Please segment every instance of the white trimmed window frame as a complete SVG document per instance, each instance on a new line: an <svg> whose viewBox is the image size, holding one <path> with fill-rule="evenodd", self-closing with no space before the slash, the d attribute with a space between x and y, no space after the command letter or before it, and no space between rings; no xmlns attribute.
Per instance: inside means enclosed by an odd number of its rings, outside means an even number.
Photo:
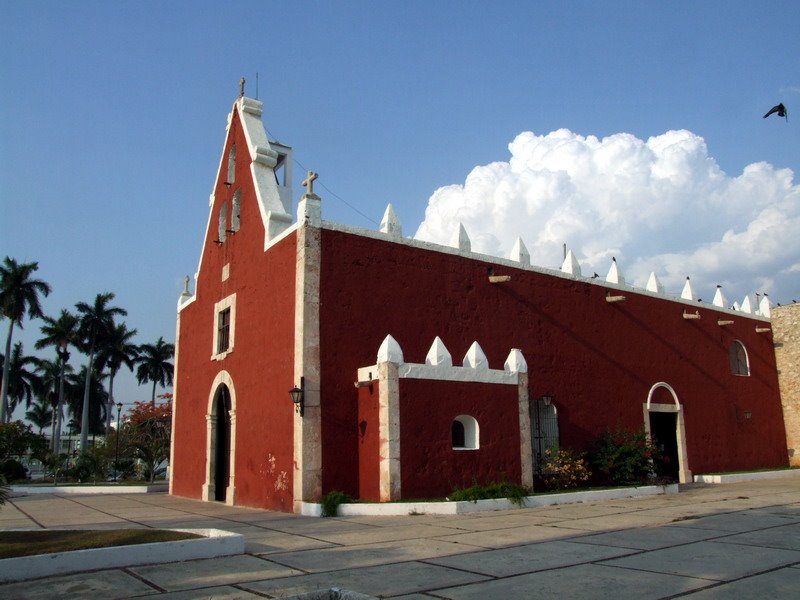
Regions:
<svg viewBox="0 0 800 600"><path fill-rule="evenodd" d="M211 360L222 360L234 350L236 315L236 295L235 293L216 303L214 307L213 328L212 353ZM222 352L218 352L219 330L219 317L221 313L229 308L230 314L228 340L228 346L226 350Z"/></svg>
<svg viewBox="0 0 800 600"><path fill-rule="evenodd" d="M740 340L734 340L729 347L728 353L730 366L732 375L743 377L749 377L751 374L749 359L749 354L745 345ZM734 359L736 360L736 364L734 364ZM741 359L743 356L743 362Z"/></svg>

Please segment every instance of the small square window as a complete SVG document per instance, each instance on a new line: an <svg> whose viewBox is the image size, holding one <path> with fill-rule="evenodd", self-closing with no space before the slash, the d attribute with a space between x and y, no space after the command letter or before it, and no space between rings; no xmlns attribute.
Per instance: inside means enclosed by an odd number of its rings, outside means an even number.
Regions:
<svg viewBox="0 0 800 600"><path fill-rule="evenodd" d="M227 354L231 353L234 349L234 342L236 322L236 294L233 294L214 304L214 312L212 350L211 360L219 360L224 359Z"/></svg>

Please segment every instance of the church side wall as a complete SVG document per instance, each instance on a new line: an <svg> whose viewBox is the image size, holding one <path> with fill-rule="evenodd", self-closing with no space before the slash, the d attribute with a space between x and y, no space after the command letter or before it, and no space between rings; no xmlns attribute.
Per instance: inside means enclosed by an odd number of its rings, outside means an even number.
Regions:
<svg viewBox="0 0 800 600"><path fill-rule="evenodd" d="M224 185L225 177L220 177L197 281L195 299L182 309L180 321L180 360L175 387L175 436L173 462L173 494L201 499L207 473L207 418L213 382L223 370L230 376L233 397L235 458L232 470L236 504L289 511L293 510L292 484L293 444L292 436L293 408L287 392L293 385L294 309L296 239L293 232L264 252L264 230L254 194L245 142L235 114L230 137L225 148L226 157L232 140L237 140L236 182L229 188ZM212 360L214 332L217 326L216 304L235 295L235 321L232 328L233 350L218 360ZM242 195L240 230L228 234L223 244L216 244L218 217L222 202L226 202L229 224L232 196L240 186Z"/></svg>
<svg viewBox="0 0 800 600"><path fill-rule="evenodd" d="M581 450L608 427L643 427L643 406L653 385L663 381L673 387L684 410L688 468L695 473L783 466L787 464L785 438L771 334L755 332L766 323L740 314L722 313L699 303L696 307L624 289L625 301L611 304L605 300L609 288L580 280L498 265L474 258L419 248L325 228L322 239L321 326L323 433L323 493L337 488L356 496L359 491L358 470L351 468L358 459L358 394L353 387L357 368L375 363L375 352L388 333L398 341L407 362L423 362L433 339L439 335L458 365L474 340L480 343L492 368L500 368L510 348L520 348L528 363L530 399L551 394L558 409L561 445ZM732 375L729 360L729 345L738 340L747 348L751 376ZM488 267L499 275L511 275L511 281L495 284L488 282ZM700 320L683 319L684 309L701 313ZM718 317L735 321L732 325L718 326ZM402 420L403 436L415 428Z"/></svg>

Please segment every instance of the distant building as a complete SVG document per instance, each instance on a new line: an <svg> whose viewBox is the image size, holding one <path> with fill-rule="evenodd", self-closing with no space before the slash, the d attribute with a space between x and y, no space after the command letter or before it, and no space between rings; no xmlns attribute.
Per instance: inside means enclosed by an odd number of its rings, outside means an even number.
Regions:
<svg viewBox="0 0 800 600"><path fill-rule="evenodd" d="M291 149L268 140L261 121L262 103L242 96L234 103L209 207L209 217L193 292L188 283L178 305L171 494L295 512L329 491L340 490L360 499L382 500L444 496L455 487L503 479L531 486L543 450L555 444L580 450L609 427L648 428L672 458L675 478L690 482L693 473L787 466L788 458L768 303L731 310L719 293L712 304L698 302L688 281L681 298L666 296L654 275L644 291L626 285L615 262L606 277L585 278L571 252L559 271L533 266L521 239L508 260L472 253L467 232L456 222L452 247L405 238L390 206L378 232L322 221L320 199L309 176L294 219L291 188ZM303 392L302 415L289 396L290 387Z"/></svg>

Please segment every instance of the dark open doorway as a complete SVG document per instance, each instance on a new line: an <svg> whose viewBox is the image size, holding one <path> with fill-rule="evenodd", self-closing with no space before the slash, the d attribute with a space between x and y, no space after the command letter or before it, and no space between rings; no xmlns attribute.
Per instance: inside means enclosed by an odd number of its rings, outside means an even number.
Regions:
<svg viewBox="0 0 800 600"><path fill-rule="evenodd" d="M214 500L226 501L230 472L231 421L230 414L231 406L230 393L226 385L221 385L215 399L215 422L214 458Z"/></svg>
<svg viewBox="0 0 800 600"><path fill-rule="evenodd" d="M659 476L678 481L679 477L679 463L677 439L677 414L670 412L650 412L650 433L656 447L660 452L662 459L656 465Z"/></svg>

